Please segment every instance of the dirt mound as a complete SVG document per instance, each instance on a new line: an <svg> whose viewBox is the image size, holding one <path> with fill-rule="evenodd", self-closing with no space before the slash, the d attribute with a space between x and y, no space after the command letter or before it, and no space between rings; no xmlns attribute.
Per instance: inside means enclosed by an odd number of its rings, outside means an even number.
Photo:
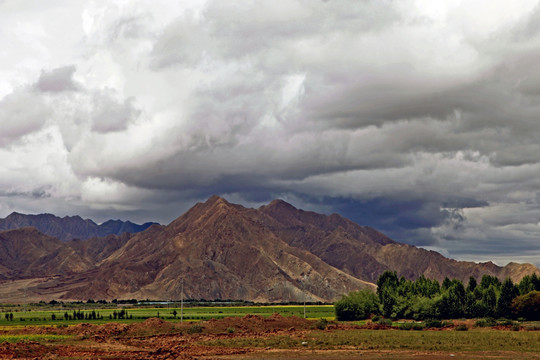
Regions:
<svg viewBox="0 0 540 360"><path fill-rule="evenodd" d="M46 346L34 341L21 341L23 342L13 343L6 342L0 343L0 359L23 358L35 358L36 354L46 354L48 349Z"/></svg>
<svg viewBox="0 0 540 360"><path fill-rule="evenodd" d="M275 332L279 330L310 329L313 325L314 321L301 318L294 316L286 317L276 314L266 318L256 315L251 315L249 314L241 318L235 317L229 317L218 320L214 319L204 322L204 330L209 333L238 332L262 333L269 332Z"/></svg>
<svg viewBox="0 0 540 360"><path fill-rule="evenodd" d="M143 336L143 335L158 334L170 333L176 331L176 326L172 323L163 320L158 318L150 318L140 323L131 324L127 330L126 333L130 335Z"/></svg>

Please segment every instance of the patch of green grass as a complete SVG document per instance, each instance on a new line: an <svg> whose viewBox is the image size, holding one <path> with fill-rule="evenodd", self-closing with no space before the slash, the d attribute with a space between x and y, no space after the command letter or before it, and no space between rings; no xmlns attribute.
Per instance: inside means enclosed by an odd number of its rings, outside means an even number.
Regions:
<svg viewBox="0 0 540 360"><path fill-rule="evenodd" d="M344 346L353 346L358 349L373 350L395 350L399 349L443 351L491 351L495 350L514 351L540 352L540 338L537 333L529 332L511 332L492 330L448 331L391 331L369 330L356 331L351 330L329 332L312 332L308 337L316 348L327 349L332 349Z"/></svg>
<svg viewBox="0 0 540 360"><path fill-rule="evenodd" d="M237 348L254 348L268 347L276 349L287 349L299 347L301 346L302 340L300 339L282 335L280 336L274 336L266 338L244 338L244 337L225 339L221 339L210 341L205 341L203 345Z"/></svg>
<svg viewBox="0 0 540 360"><path fill-rule="evenodd" d="M508 351L531 353L540 353L540 338L537 332L513 332L479 329L475 329L467 331L404 331L382 330L338 330L330 332L324 332L316 330L308 334L302 339L289 336L276 336L265 338L238 338L222 339L206 342L205 345L239 348L259 347L270 347L276 349L286 349L306 347L310 349L325 350L331 350L347 348L353 348L357 350L391 350L461 352ZM301 345L304 340L306 345Z"/></svg>
<svg viewBox="0 0 540 360"><path fill-rule="evenodd" d="M44 334L2 334L0 337L0 343L7 342L14 343L22 341L36 341L41 342L60 341L68 339L73 338L73 335L66 335Z"/></svg>

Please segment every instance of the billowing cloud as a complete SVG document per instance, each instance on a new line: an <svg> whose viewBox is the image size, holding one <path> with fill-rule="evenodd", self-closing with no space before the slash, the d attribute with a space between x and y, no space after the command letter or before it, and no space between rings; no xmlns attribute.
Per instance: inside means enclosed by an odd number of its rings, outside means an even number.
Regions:
<svg viewBox="0 0 540 360"><path fill-rule="evenodd" d="M77 212L103 221L107 216L168 222L194 203L216 193L253 207L280 196L300 207L326 212L338 212L362 224L376 227L400 241L446 251L453 257L483 260L491 258L502 263L540 252L536 243L539 233L540 143L540 76L536 76L540 61L540 6L537 0L519 2L437 2L425 0L360 2L295 0L291 1L154 1L139 0L130 2L81 1L25 6L10 2L0 3L0 36L10 57L0 53L0 75L7 80L0 87L0 160L9 165L1 170L0 198L6 201L0 210Z"/></svg>
<svg viewBox="0 0 540 360"><path fill-rule="evenodd" d="M75 91L77 87L72 78L75 71L75 66L71 65L71 66L60 67L49 72L42 71L42 72L35 86L38 91L45 92L52 92Z"/></svg>
<svg viewBox="0 0 540 360"><path fill-rule="evenodd" d="M0 137L0 146L5 146L19 140L24 136L40 129L43 125L50 111L41 99L30 92L20 90L6 96L0 100L0 122L1 126Z"/></svg>

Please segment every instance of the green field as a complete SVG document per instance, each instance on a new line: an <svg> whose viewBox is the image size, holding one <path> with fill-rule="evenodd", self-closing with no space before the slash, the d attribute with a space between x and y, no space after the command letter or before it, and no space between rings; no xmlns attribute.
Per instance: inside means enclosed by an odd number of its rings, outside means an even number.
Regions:
<svg viewBox="0 0 540 360"><path fill-rule="evenodd" d="M250 347L268 347L276 349L286 349L303 348L321 350L350 349L361 350L400 350L458 352L499 351L513 351L540 354L540 334L536 331L524 331L516 332L487 329L474 329L469 331L397 331L389 330L385 331L375 330L343 330L330 332L326 331L314 331L301 338L292 336L277 336L266 338L241 338L223 339L212 341L206 344L217 346L245 348Z"/></svg>
<svg viewBox="0 0 540 360"><path fill-rule="evenodd" d="M67 309L50 310L28 309L24 311L7 311L13 314L13 321L9 321L5 317L6 312L0 313L0 326L57 325L70 325L85 322L100 324L113 321L123 323L139 322L152 317L158 317L171 321L180 321L181 313L180 307L160 308L148 308L130 307L82 309L82 306L79 310ZM284 305L280 306L241 306L227 307L223 306L217 307L184 307L183 312L183 321L196 321L221 318L230 316L241 317L248 314L264 316L269 316L274 313L278 313L283 316L304 316L304 306ZM306 318L311 319L325 318L329 320L334 320L334 309L332 305L307 305L306 310ZM85 317L95 311L99 318L94 320L89 319L65 320L65 314L73 316L73 311L81 311ZM123 309L127 311L127 319L114 318L113 313ZM56 319L52 320L53 314ZM173 315L176 310L176 317Z"/></svg>

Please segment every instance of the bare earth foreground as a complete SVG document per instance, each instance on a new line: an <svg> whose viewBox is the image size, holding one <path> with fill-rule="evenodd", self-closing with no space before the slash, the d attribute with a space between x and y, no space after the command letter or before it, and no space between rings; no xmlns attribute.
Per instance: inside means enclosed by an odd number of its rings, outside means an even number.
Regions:
<svg viewBox="0 0 540 360"><path fill-rule="evenodd" d="M0 330L0 359L326 359L484 359L540 359L540 331L512 331L508 328L490 329L471 329L467 331L456 331L453 326L440 330L404 331L369 323L363 326L341 323L331 323L322 331L320 322L293 317L283 317L277 314L267 318L251 315L240 318L227 318L196 323L174 323L155 318L133 324L110 323L102 325L81 324L63 327L6 327Z"/></svg>

